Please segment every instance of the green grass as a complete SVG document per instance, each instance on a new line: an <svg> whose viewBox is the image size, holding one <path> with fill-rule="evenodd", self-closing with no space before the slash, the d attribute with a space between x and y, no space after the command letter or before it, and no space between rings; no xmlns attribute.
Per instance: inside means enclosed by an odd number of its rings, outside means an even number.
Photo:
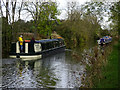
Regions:
<svg viewBox="0 0 120 90"><path fill-rule="evenodd" d="M104 67L102 67L101 72L102 70L101 75L102 73L102 77L99 82L98 80L95 86L97 88L118 88L119 87L118 82L118 64L119 66L118 61L118 57L119 53L118 55L119 48L118 47L120 46L120 42L119 44L113 46L113 50L108 58L108 62L106 66Z"/></svg>

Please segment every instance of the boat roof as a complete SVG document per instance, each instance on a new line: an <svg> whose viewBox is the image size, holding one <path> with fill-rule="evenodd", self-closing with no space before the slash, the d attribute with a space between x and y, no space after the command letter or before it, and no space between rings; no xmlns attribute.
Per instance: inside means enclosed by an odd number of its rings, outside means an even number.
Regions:
<svg viewBox="0 0 120 90"><path fill-rule="evenodd" d="M103 38L110 38L108 36L104 36Z"/></svg>
<svg viewBox="0 0 120 90"><path fill-rule="evenodd" d="M46 39L42 40L37 40L34 42L43 43L49 42L62 40L63 39Z"/></svg>

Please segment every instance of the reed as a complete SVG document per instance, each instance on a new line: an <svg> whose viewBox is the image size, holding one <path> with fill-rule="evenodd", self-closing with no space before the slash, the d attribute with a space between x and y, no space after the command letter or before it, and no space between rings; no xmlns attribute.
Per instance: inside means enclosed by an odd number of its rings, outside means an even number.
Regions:
<svg viewBox="0 0 120 90"><path fill-rule="evenodd" d="M98 88L98 85L97 84L102 82L104 77L105 78L108 76L103 77L105 76L102 74L105 73L107 73L107 71L102 70L106 68L107 68L108 62L109 64L109 58L107 57L110 57L112 51L115 52L113 51L114 47L113 48L114 43L111 43L103 47L101 47L95 46L92 51L93 51L93 55L89 55L88 53L88 56L89 64L86 65L86 69L87 73L86 79L84 80L85 86L83 87L87 88L91 88L95 87L93 88ZM103 86L104 88L104 83ZM110 67L109 69L111 69ZM102 71L103 73L101 73Z"/></svg>

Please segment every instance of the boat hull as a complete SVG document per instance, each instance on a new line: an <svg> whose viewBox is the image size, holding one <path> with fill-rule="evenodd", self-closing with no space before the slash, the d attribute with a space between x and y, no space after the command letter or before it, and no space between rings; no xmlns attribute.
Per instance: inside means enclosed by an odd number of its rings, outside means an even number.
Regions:
<svg viewBox="0 0 120 90"><path fill-rule="evenodd" d="M42 55L11 55L8 57L13 58L18 58L24 60L32 60L41 59L42 57Z"/></svg>
<svg viewBox="0 0 120 90"><path fill-rule="evenodd" d="M38 59L45 58L50 55L53 55L57 53L65 51L65 44L64 46L53 48L48 50L40 51L42 52L32 53L26 53L28 54L24 53L10 53L9 57L12 58L18 58L24 60L34 60Z"/></svg>
<svg viewBox="0 0 120 90"><path fill-rule="evenodd" d="M104 35L104 37L98 40L97 41L98 44L100 45L104 45L110 43L112 41L112 37L108 36L105 37Z"/></svg>

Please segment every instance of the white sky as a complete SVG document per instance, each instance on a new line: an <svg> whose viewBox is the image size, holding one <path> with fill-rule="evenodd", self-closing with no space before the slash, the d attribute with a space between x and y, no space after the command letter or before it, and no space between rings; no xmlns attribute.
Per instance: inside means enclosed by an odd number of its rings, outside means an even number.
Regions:
<svg viewBox="0 0 120 90"><path fill-rule="evenodd" d="M65 9L67 8L67 2L70 2L75 1L79 3L79 5L86 3L84 2L89 2L91 0L53 0L51 1L56 1L58 5L58 10L60 10L61 14L57 17L60 19L66 19L67 18L67 14ZM30 20L31 19L30 15L28 18L27 15L28 17L27 13L26 15L21 16L21 19L26 20ZM42 1L46 1L48 0L44 0ZM30 2L31 2L31 1L30 0ZM24 13L23 12L23 14L24 14ZM27 17L27 18L26 19L26 17Z"/></svg>
<svg viewBox="0 0 120 90"><path fill-rule="evenodd" d="M61 15L57 17L60 19L65 19L66 17L66 13L65 9L67 8L67 2L71 2L74 1L78 2L79 5L86 3L84 2L89 2L91 0L56 0L56 1L58 4L58 9L60 9L61 13Z"/></svg>
<svg viewBox="0 0 120 90"><path fill-rule="evenodd" d="M73 1L79 2L77 3L80 6L81 4L84 4L85 2L90 2L90 1L98 1L98 0L52 0L52 1L56 1L58 5L58 9L61 11L61 15L60 16L58 16L59 19L66 19L67 17L66 9L67 9L67 2L73 2ZM28 21L31 20L32 18L31 16L28 16L28 14L26 14L26 12L21 12L22 15L21 15L21 19L25 20L25 21ZM24 0L24 2L28 1L28 2L32 2L32 1L35 2L36 0ZM108 0L108 1L119 1L119 0ZM17 2L19 2L20 3L21 0L17 0ZM6 0L0 0L5 2ZM18 16L16 16L16 19L18 18ZM47 0L43 0L43 1L47 1ZM99 0L99 1L102 1L102 0ZM4 11L5 11L5 8L4 8ZM5 13L4 13L4 16L5 16ZM11 0L10 0L11 1ZM103 0L104 1L104 0Z"/></svg>
<svg viewBox="0 0 120 90"><path fill-rule="evenodd" d="M51 1L56 1L58 5L58 9L61 11L61 15L57 17L60 19L66 19L67 15L66 10L65 10L67 7L67 2L71 2L74 1L78 2L79 5L84 4L86 2L95 1L93 2L98 1L96 2L100 1L101 2L106 0L53 0ZM28 14L25 14L25 12L22 12L21 19L26 20L31 20L31 19L30 15L28 18ZM39 0L22 0L25 2L32 2L33 1L34 2ZM112 2L114 1L115 2L120 0L107 0L105 1ZM17 0L17 2L23 1L21 0ZM8 0L0 0L3 1L4 1L4 2ZM4 13L4 17L5 15L7 13ZM42 0L45 1L49 1L47 0ZM5 11L5 7L4 10L2 11ZM9 1L13 1L11 0L9 0ZM14 1L16 0L13 0Z"/></svg>
<svg viewBox="0 0 120 90"><path fill-rule="evenodd" d="M67 18L67 14L65 9L67 8L67 2L70 2L75 1L79 3L80 5L86 3L84 2L89 2L91 0L53 0L51 1L56 1L58 5L58 10L60 10L61 14L57 17L60 19L66 19ZM23 15L25 16L20 18L23 19L25 20L26 16L27 18L27 15ZM26 20L29 20L30 18L29 16ZM48 0L46 0L46 1L47 1Z"/></svg>
<svg viewBox="0 0 120 90"><path fill-rule="evenodd" d="M58 5L58 9L59 9L61 13L60 16L57 17L60 19L64 19L68 16L66 16L67 14L65 9L67 8L67 2L71 2L75 1L79 3L79 5L86 3L84 2L88 2L91 0L53 0L51 1L56 1ZM21 12L22 16L21 14L21 19L26 20L24 21L28 20L27 21L32 19L32 18L30 15L28 18L28 14L25 14L25 12ZM38 0L23 0L25 2L32 2L33 1L34 2ZM17 0L17 1L19 4L22 0ZM5 12L5 8L3 8L3 12ZM6 2L7 0L0 0ZM5 15L7 13L4 13L4 17ZM42 0L45 1L49 1L47 0ZM12 1L12 0L8 0L10 1ZM14 1L16 0L13 0ZM17 13L16 12L16 14L17 14ZM17 17L16 16L16 18L17 18Z"/></svg>

